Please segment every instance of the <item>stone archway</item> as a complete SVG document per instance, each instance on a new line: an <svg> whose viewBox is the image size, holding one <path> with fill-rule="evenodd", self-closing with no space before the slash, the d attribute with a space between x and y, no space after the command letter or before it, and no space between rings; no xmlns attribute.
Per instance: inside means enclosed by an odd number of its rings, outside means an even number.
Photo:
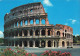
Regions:
<svg viewBox="0 0 80 56"><path fill-rule="evenodd" d="M30 34L31 37L33 35L33 31L31 29Z"/></svg>
<svg viewBox="0 0 80 56"><path fill-rule="evenodd" d="M45 36L45 30L42 30L41 33L42 36Z"/></svg>
<svg viewBox="0 0 80 56"><path fill-rule="evenodd" d="M69 46L69 41L67 41L67 46Z"/></svg>
<svg viewBox="0 0 80 56"><path fill-rule="evenodd" d="M48 43L48 47L51 47L51 41L49 39Z"/></svg>
<svg viewBox="0 0 80 56"><path fill-rule="evenodd" d="M41 46L44 47L45 47L45 41L43 41L45 40L41 41Z"/></svg>
<svg viewBox="0 0 80 56"><path fill-rule="evenodd" d="M27 45L27 41L23 41L24 45L25 48Z"/></svg>
<svg viewBox="0 0 80 56"><path fill-rule="evenodd" d="M22 41L18 41L20 42L18 43L21 48L22 46Z"/></svg>
<svg viewBox="0 0 80 56"><path fill-rule="evenodd" d="M62 47L65 47L65 43L66 42L62 41Z"/></svg>
<svg viewBox="0 0 80 56"><path fill-rule="evenodd" d="M35 33L36 36L39 36L39 30L36 30Z"/></svg>
<svg viewBox="0 0 80 56"><path fill-rule="evenodd" d="M31 47L33 47L33 41L29 41L30 48Z"/></svg>
<svg viewBox="0 0 80 56"><path fill-rule="evenodd" d="M39 41L37 39L35 42L35 47L39 47Z"/></svg>
<svg viewBox="0 0 80 56"><path fill-rule="evenodd" d="M57 31L57 35L60 36L60 31Z"/></svg>

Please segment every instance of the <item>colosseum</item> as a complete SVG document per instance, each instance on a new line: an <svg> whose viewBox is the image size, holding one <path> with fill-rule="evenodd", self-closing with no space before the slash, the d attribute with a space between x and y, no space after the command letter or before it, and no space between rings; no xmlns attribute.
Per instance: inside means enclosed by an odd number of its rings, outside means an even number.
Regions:
<svg viewBox="0 0 80 56"><path fill-rule="evenodd" d="M23 47L34 47L32 48L39 47L45 47L45 48L49 47L56 48L60 47L64 48L63 47L67 48L68 47L72 47L73 45L73 29L70 27L66 25L59 24L53 25L54 24L49 24L48 17L48 16L44 9L42 4L40 3L42 2L39 2L35 3L31 3L19 6L10 10L10 13L7 13L4 17L4 36L5 42L4 42L6 46L12 46L16 47L14 46ZM43 21L45 22L42 22Z"/></svg>

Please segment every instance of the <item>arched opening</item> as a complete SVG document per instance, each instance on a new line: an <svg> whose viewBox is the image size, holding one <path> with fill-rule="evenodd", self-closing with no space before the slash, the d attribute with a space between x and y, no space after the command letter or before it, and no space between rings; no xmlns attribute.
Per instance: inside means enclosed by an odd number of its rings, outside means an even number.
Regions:
<svg viewBox="0 0 80 56"><path fill-rule="evenodd" d="M30 20L30 24L33 24L33 20Z"/></svg>
<svg viewBox="0 0 80 56"><path fill-rule="evenodd" d="M30 48L31 47L33 47L33 41L29 41Z"/></svg>
<svg viewBox="0 0 80 56"><path fill-rule="evenodd" d="M18 36L18 31L15 31L15 36Z"/></svg>
<svg viewBox="0 0 80 56"><path fill-rule="evenodd" d="M35 46L38 47L39 47L39 41L37 39L35 42Z"/></svg>
<svg viewBox="0 0 80 56"><path fill-rule="evenodd" d="M33 31L31 29L30 34L31 37L33 35Z"/></svg>
<svg viewBox="0 0 80 56"><path fill-rule="evenodd" d="M48 47L51 47L51 41L49 39L48 43Z"/></svg>
<svg viewBox="0 0 80 56"><path fill-rule="evenodd" d="M27 45L27 41L23 41L24 43L24 47L28 46Z"/></svg>
<svg viewBox="0 0 80 56"><path fill-rule="evenodd" d="M45 36L45 30L42 30L41 33L42 36Z"/></svg>
<svg viewBox="0 0 80 56"><path fill-rule="evenodd" d="M19 41L19 46L22 47L22 41Z"/></svg>
<svg viewBox="0 0 80 56"><path fill-rule="evenodd" d="M48 30L48 36L50 36L51 32L50 34L50 30Z"/></svg>
<svg viewBox="0 0 80 56"><path fill-rule="evenodd" d="M69 46L69 41L67 41L67 46Z"/></svg>
<svg viewBox="0 0 80 56"><path fill-rule="evenodd" d="M36 23L37 24L39 24L39 20L37 18Z"/></svg>
<svg viewBox="0 0 80 56"><path fill-rule="evenodd" d="M19 31L19 35L22 36L22 31Z"/></svg>
<svg viewBox="0 0 80 56"><path fill-rule="evenodd" d="M64 38L64 34L63 32L63 36Z"/></svg>
<svg viewBox="0 0 80 56"><path fill-rule="evenodd" d="M35 33L36 36L39 36L39 30L36 30Z"/></svg>
<svg viewBox="0 0 80 56"><path fill-rule="evenodd" d="M15 43L15 46L19 45L18 44L17 40Z"/></svg>
<svg viewBox="0 0 80 56"><path fill-rule="evenodd" d="M41 23L44 24L45 24L45 19L42 19Z"/></svg>
<svg viewBox="0 0 80 56"><path fill-rule="evenodd" d="M17 25L18 27L18 23L17 21Z"/></svg>
<svg viewBox="0 0 80 56"><path fill-rule="evenodd" d="M28 21L27 23L27 19L25 22L25 25L27 25Z"/></svg>
<svg viewBox="0 0 80 56"><path fill-rule="evenodd" d="M54 47L56 47L55 43L56 43L54 40Z"/></svg>
<svg viewBox="0 0 80 56"><path fill-rule="evenodd" d="M65 47L65 43L66 42L62 41L62 47Z"/></svg>
<svg viewBox="0 0 80 56"><path fill-rule="evenodd" d="M60 36L60 31L57 31L57 35Z"/></svg>
<svg viewBox="0 0 80 56"><path fill-rule="evenodd" d="M45 43L44 39L41 43L41 46L44 47L45 47Z"/></svg>
<svg viewBox="0 0 80 56"><path fill-rule="evenodd" d="M58 44L58 40L56 43L57 43L57 48L59 45Z"/></svg>
<svg viewBox="0 0 80 56"><path fill-rule="evenodd" d="M20 23L20 26L22 26L22 20Z"/></svg>
<svg viewBox="0 0 80 56"><path fill-rule="evenodd" d="M27 36L27 30L24 30L24 36Z"/></svg>

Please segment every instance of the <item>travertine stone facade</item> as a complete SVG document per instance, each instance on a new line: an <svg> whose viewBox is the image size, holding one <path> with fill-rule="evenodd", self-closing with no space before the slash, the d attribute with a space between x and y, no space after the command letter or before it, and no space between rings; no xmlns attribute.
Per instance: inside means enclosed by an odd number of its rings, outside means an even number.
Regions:
<svg viewBox="0 0 80 56"><path fill-rule="evenodd" d="M7 13L4 18L4 31L5 45L7 46L11 46L26 47L46 47L44 48L51 47L53 48L58 47L72 47L73 45L73 29L71 27L64 25L58 24L54 25L50 24L49 23L47 16L47 14L44 9L41 3L39 2L37 3L32 3L20 6L15 8L10 11L10 13ZM43 21L45 22L42 22Z"/></svg>

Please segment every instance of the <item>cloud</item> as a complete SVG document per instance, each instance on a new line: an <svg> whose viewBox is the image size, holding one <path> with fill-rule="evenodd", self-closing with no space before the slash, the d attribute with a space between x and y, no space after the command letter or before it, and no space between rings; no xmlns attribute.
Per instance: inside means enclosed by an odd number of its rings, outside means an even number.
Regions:
<svg viewBox="0 0 80 56"><path fill-rule="evenodd" d="M79 34L74 35L77 36L79 36Z"/></svg>
<svg viewBox="0 0 80 56"><path fill-rule="evenodd" d="M65 25L68 25L68 23L65 23Z"/></svg>
<svg viewBox="0 0 80 56"><path fill-rule="evenodd" d="M49 1L51 0L43 0L43 3L48 6L53 6L53 4Z"/></svg>
<svg viewBox="0 0 80 56"><path fill-rule="evenodd" d="M0 37L3 37L3 33L4 32L0 31Z"/></svg>
<svg viewBox="0 0 80 56"><path fill-rule="evenodd" d="M74 24L75 24L77 20L73 19L69 19L73 25Z"/></svg>

